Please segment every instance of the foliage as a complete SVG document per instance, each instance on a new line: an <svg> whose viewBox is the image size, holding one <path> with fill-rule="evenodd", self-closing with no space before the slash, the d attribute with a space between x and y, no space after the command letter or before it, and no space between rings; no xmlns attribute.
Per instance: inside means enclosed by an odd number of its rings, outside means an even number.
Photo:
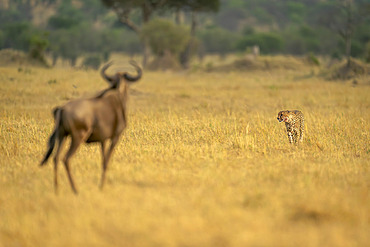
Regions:
<svg viewBox="0 0 370 247"><path fill-rule="evenodd" d="M5 36L4 32L0 30L0 47L4 47L5 40Z"/></svg>
<svg viewBox="0 0 370 247"><path fill-rule="evenodd" d="M189 11L200 12L217 12L219 9L220 5L220 1L218 0L169 0L165 3L167 4L169 8L180 9Z"/></svg>
<svg viewBox="0 0 370 247"><path fill-rule="evenodd" d="M51 16L48 21L48 27L51 29L67 29L72 28L82 23L91 21L96 20L97 16L105 13L103 8L102 8L100 0L82 0L82 5L79 9L74 5L71 0L65 0L67 1L62 1L57 10L55 15Z"/></svg>
<svg viewBox="0 0 370 247"><path fill-rule="evenodd" d="M257 45L260 47L261 53L276 53L281 51L283 47L284 43L283 39L279 34L275 33L257 33L251 35L245 36L241 39L239 40L237 44L237 48L242 51L245 51L247 47L251 47L252 46Z"/></svg>
<svg viewBox="0 0 370 247"><path fill-rule="evenodd" d="M318 66L320 65L320 61L319 60L313 53L309 53L307 56L307 61L311 64L317 65Z"/></svg>
<svg viewBox="0 0 370 247"><path fill-rule="evenodd" d="M107 12L108 11L107 8L104 8L102 0L81 0L82 4L81 8L80 9L86 19L87 18L91 20L91 21L95 21L99 20L99 17L104 16Z"/></svg>
<svg viewBox="0 0 370 247"><path fill-rule="evenodd" d="M82 65L83 67L87 68L91 68L97 70L99 68L102 61L101 57L99 55L93 54L95 55L90 55L84 58Z"/></svg>
<svg viewBox="0 0 370 247"><path fill-rule="evenodd" d="M365 55L365 61L368 63L370 63L370 41L366 44Z"/></svg>
<svg viewBox="0 0 370 247"><path fill-rule="evenodd" d="M234 31L234 32L240 30L241 26L241 22L247 17L246 13L243 9L237 8L230 8L230 9L223 11L219 14L217 16L215 19L215 23L220 27L224 29Z"/></svg>
<svg viewBox="0 0 370 247"><path fill-rule="evenodd" d="M144 0L135 1L129 0L102 0L104 4L113 9L116 13L120 22L140 36L142 41L143 48L143 66L146 66L149 53L149 49L148 44L158 50L158 44L152 40L161 41L157 38L151 37L151 44L142 37L148 35L148 33L142 35L142 29L151 19L155 11L159 12L163 12L167 10L173 10L178 13L181 11L191 11L193 17L200 12L217 11L219 6L219 0L180 0L169 0L165 1L159 0L158 1ZM187 47L180 48L173 52L172 48L166 50L173 54L185 51L178 57L184 67L187 67L190 56L189 52L191 44L185 44ZM131 12L138 9L141 11L141 18L139 22L133 21ZM192 37L196 27L196 22L192 21L190 32ZM160 56L164 56L164 51L155 50L154 53L161 53ZM183 44L180 41L180 46ZM189 42L189 39L185 42Z"/></svg>
<svg viewBox="0 0 370 247"><path fill-rule="evenodd" d="M141 38L144 42L148 42L151 48L153 53L158 56L163 56L166 51L171 53L172 55L176 56L182 51L183 51L188 42L190 38L190 34L185 27L176 25L169 21L162 19L154 19L145 25L142 30Z"/></svg>
<svg viewBox="0 0 370 247"><path fill-rule="evenodd" d="M50 28L55 29L66 29L71 28L78 25L83 19L82 12L77 9L77 8L73 6L70 0L66 0L68 1L63 1L59 7L55 15L49 18L48 25Z"/></svg>
<svg viewBox="0 0 370 247"><path fill-rule="evenodd" d="M50 48L52 52L56 57L60 56L66 59L70 60L71 66L75 66L76 64L77 59L81 54L82 56L82 51L80 48L81 43L75 41L80 37L78 37L80 33L78 29L72 29L70 30L60 30L57 32L53 32L50 34L50 38L51 44Z"/></svg>
<svg viewBox="0 0 370 247"><path fill-rule="evenodd" d="M53 16L49 19L48 26L53 29L66 29L71 28L79 24L81 20L80 19L73 16L72 17L68 15L61 15L57 14L59 15Z"/></svg>
<svg viewBox="0 0 370 247"><path fill-rule="evenodd" d="M234 30L241 32L246 28L250 27L259 32L269 30L273 32L276 31L283 34L284 45L280 52L284 52L288 54L297 54L301 55L309 52L313 52L323 54L329 54L339 50L338 43L339 37L330 32L332 27L343 27L345 10L339 7L341 1L322 1L316 0L294 1L284 0L280 1L258 0L247 0L243 1L223 1L223 8L220 9L220 13L216 16L216 22L218 25L230 28L229 22L234 21L231 25ZM357 56L361 56L360 48L369 40L368 33L370 23L368 19L370 11L369 4L362 0L356 0L353 7L354 27L354 46L352 51L352 55ZM244 11L246 18L237 18L237 11ZM221 18L227 15L231 10L235 10L235 16L230 16L230 18ZM301 31L302 27L312 30L308 35ZM345 54L344 48L340 53Z"/></svg>
<svg viewBox="0 0 370 247"><path fill-rule="evenodd" d="M141 30L141 26L146 23L151 19L153 12L159 9L164 8L167 1L162 1L140 0L102 0L103 4L112 9L117 14L118 20L128 28L133 31L140 35ZM133 21L131 13L135 10L140 10L141 14L139 21Z"/></svg>
<svg viewBox="0 0 370 247"><path fill-rule="evenodd" d="M29 47L29 43L33 32L34 32L34 28L27 22L16 22L12 23L8 23L3 26L4 39L2 48L17 48L24 51L27 51Z"/></svg>
<svg viewBox="0 0 370 247"><path fill-rule="evenodd" d="M235 42L239 37L238 35L233 32L231 32L221 28L211 28L200 31L197 35L201 41L206 53L217 53L222 55L233 51L234 50Z"/></svg>
<svg viewBox="0 0 370 247"><path fill-rule="evenodd" d="M344 8L343 1L302 0L298 1L288 0L275 1L267 0L196 0L188 0L184 1L176 0L72 0L59 1L53 0L19 0L15 1L6 1L7 5L0 5L0 49L11 48L29 52L32 37L41 35L47 30L50 34L49 39L50 47L46 49L55 57L61 57L65 58L79 56L88 53L100 53L107 57L114 51L126 52L132 54L145 51L140 34L142 25L153 18L161 17L173 22L173 11L183 13L185 25L191 26L191 19L190 12L198 12L199 22L196 35L199 41L199 46L206 52L215 52L222 55L243 50L252 43L261 44L261 51L266 54L281 53L299 55L312 53L320 55L331 55L342 56L347 52L345 40L341 40L346 26L346 15L353 19L350 23L351 43L351 55L362 59L366 58L366 45L370 40L369 28L370 24L370 3L366 0L353 0L353 9ZM41 11L47 13L54 13L49 19L33 16ZM57 47L66 47L68 42L72 47L71 52ZM61 36L63 32L69 40L54 38ZM115 15L104 5L115 11ZM135 31L130 33L126 27Z"/></svg>
<svg viewBox="0 0 370 247"><path fill-rule="evenodd" d="M319 36L318 30L315 30L309 26L305 25L300 26L296 27L286 30L284 35L285 43L284 51L289 54L302 55L310 52L314 52L316 53L320 52L320 48L325 41L320 41Z"/></svg>
<svg viewBox="0 0 370 247"><path fill-rule="evenodd" d="M49 42L47 38L47 34L42 35L44 36L37 35L33 35L31 38L30 43L30 47L29 54L31 57L32 58L40 61L46 64L45 55L44 53L46 49L49 46Z"/></svg>
<svg viewBox="0 0 370 247"><path fill-rule="evenodd" d="M80 25L71 29L62 29L51 32L49 39L51 44L49 49L52 53L55 60L59 57L70 60L72 64L75 64L77 57L78 57L84 54L93 53L100 53L103 58L108 59L110 53L115 52L123 51L129 54L136 54L140 52L142 48L138 38L134 33L120 29L115 29L97 30L85 24L86 25Z"/></svg>
<svg viewBox="0 0 370 247"><path fill-rule="evenodd" d="M0 27L2 27L7 24L17 22L27 21L22 14L18 10L14 9L0 9Z"/></svg>
<svg viewBox="0 0 370 247"><path fill-rule="evenodd" d="M164 1L158 0L154 1L148 0L101 0L106 6L114 8L131 9L136 8L140 8L144 6L147 8L151 9L151 11L157 8L171 8L196 11L200 12L215 11L219 10L219 0L170 0Z"/></svg>

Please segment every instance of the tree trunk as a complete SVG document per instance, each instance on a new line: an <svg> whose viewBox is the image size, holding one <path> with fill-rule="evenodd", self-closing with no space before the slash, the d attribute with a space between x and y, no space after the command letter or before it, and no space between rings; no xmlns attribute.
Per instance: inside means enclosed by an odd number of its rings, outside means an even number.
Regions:
<svg viewBox="0 0 370 247"><path fill-rule="evenodd" d="M148 60L150 53L150 48L148 42L144 40L143 43L143 56L142 65L144 69L147 66ZM142 13L143 23L144 25L149 22L151 14L152 14L152 9L147 4L143 4L142 9Z"/></svg>
<svg viewBox="0 0 370 247"><path fill-rule="evenodd" d="M345 43L346 47L345 48L346 50L347 68L350 68L351 64L351 47L352 35L354 27L353 12L353 8L352 4L353 4L352 0L347 0L349 1L345 2L345 9L347 17L346 23L345 36Z"/></svg>
<svg viewBox="0 0 370 247"><path fill-rule="evenodd" d="M194 44L195 37L195 33L198 22L197 21L197 14L194 10L191 15L191 32L190 30L191 37L185 49L180 55L180 62L183 68L187 69L189 66L190 59L191 55L191 50Z"/></svg>
<svg viewBox="0 0 370 247"><path fill-rule="evenodd" d="M55 53L52 53L52 66L54 67L56 64L59 56Z"/></svg>
<svg viewBox="0 0 370 247"><path fill-rule="evenodd" d="M350 68L351 64L351 35L347 35L345 40L346 46L346 52L347 68Z"/></svg>
<svg viewBox="0 0 370 247"><path fill-rule="evenodd" d="M117 14L119 18L120 22L127 26L127 27L133 31L134 31L139 37L141 32L141 28L136 25L135 23L130 20L129 15L131 11L131 9L126 9L122 11L118 8L114 10ZM141 7L142 16L143 24L145 25L150 19L153 10L150 5L144 3ZM144 67L147 65L148 59L150 52L150 48L147 42L143 40L142 44L143 50L142 56L143 54L142 66Z"/></svg>
<svg viewBox="0 0 370 247"><path fill-rule="evenodd" d="M148 63L148 59L150 54L150 48L148 42L144 41L143 44L143 56L142 65L144 69L146 67Z"/></svg>
<svg viewBox="0 0 370 247"><path fill-rule="evenodd" d="M78 57L77 56L75 57L70 58L71 67L75 67L76 65L77 59Z"/></svg>
<svg viewBox="0 0 370 247"><path fill-rule="evenodd" d="M175 12L175 23L178 25L182 25L184 20L184 14L180 9L176 9Z"/></svg>

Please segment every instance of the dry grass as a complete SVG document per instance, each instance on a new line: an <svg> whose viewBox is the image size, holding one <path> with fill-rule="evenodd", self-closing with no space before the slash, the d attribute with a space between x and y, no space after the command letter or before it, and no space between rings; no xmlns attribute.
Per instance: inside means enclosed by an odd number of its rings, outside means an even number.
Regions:
<svg viewBox="0 0 370 247"><path fill-rule="evenodd" d="M60 194L54 195L51 164L41 169L38 165L46 149L46 140L53 127L51 108L69 99L89 95L105 87L97 72L66 69L31 69L19 71L15 68L0 68L0 246L209 246L368 246L370 242L370 174L369 170L370 142L370 87L360 84L353 88L349 83L327 82L307 75L307 71L290 71L194 74L146 72L142 81L133 86L129 104L129 126L115 152L107 174L107 182L104 192L97 189L101 173L100 150L97 145L82 146L72 160L72 171L80 195L72 194L62 163L60 167ZM286 109L301 109L306 119L306 136L304 144L297 148L289 145L283 125L276 120L277 112Z"/></svg>

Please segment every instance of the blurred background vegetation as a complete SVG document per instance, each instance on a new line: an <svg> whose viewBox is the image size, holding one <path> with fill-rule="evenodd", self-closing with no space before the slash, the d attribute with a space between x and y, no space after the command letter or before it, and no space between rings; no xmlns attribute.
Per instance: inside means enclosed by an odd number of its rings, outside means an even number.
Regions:
<svg viewBox="0 0 370 247"><path fill-rule="evenodd" d="M366 0L283 0L276 1L268 0L92 0L0 0L0 49L11 49L24 51L31 57L45 62L45 56L51 59L50 66L55 65L58 59L68 60L71 66L76 66L77 59L83 57L83 65L97 69L101 63L109 59L110 54L118 52L133 56L139 54L143 56L143 64L156 69L160 63L171 63L173 67L188 67L191 57L197 57L201 60L207 54L216 54L222 57L231 53L245 54L254 46L259 46L261 54L267 55L274 54L305 55L310 54L327 56L338 59L351 56L370 63L370 2Z"/></svg>

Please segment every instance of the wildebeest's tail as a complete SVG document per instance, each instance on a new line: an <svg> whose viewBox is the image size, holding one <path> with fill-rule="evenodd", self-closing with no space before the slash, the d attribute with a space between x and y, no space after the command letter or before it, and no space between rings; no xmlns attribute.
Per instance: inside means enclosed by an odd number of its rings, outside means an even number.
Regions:
<svg viewBox="0 0 370 247"><path fill-rule="evenodd" d="M61 119L62 108L58 107L56 107L53 111L53 113L55 121L55 127L52 134L51 135L48 142L48 150L40 165L44 165L47 161L52 153L54 148L57 136L57 135L59 131Z"/></svg>

